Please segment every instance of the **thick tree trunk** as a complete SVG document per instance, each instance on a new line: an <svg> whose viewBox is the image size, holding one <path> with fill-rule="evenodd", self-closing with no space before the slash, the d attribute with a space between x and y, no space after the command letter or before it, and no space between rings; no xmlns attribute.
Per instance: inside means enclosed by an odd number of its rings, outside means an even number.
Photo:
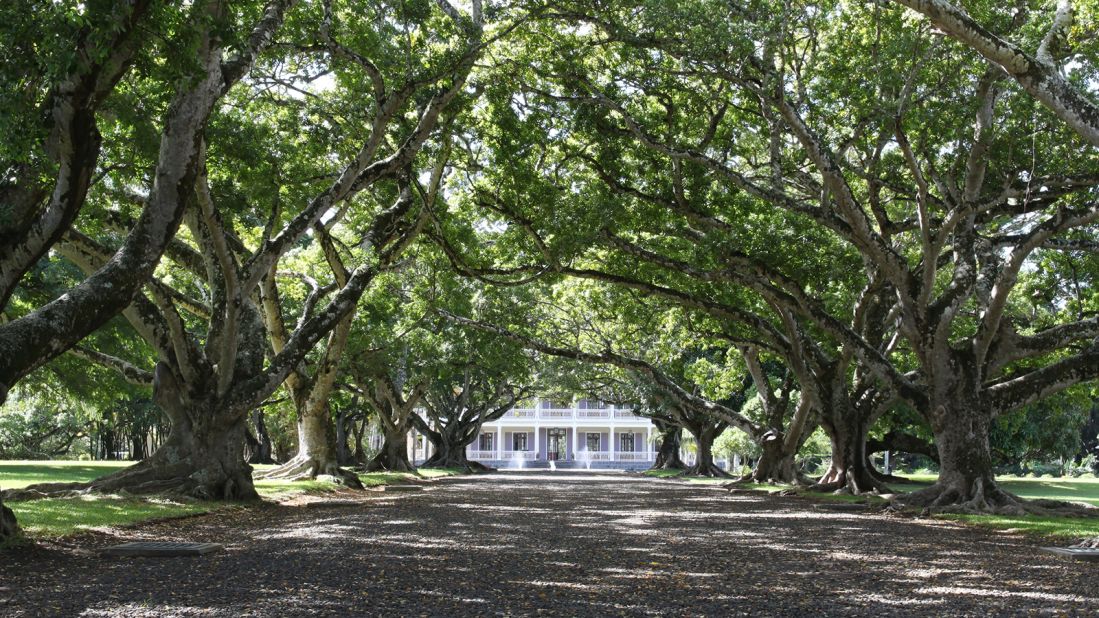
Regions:
<svg viewBox="0 0 1099 618"><path fill-rule="evenodd" d="M252 479L252 468L244 460L244 420L233 415L211 413L210 408L201 408L191 415L197 422L176 421L167 440L151 457L130 467L86 483L52 483L32 485L24 489L8 492L8 498L37 498L77 491L91 491L105 493L123 491L133 494L168 493L210 500L259 500Z"/></svg>
<svg viewBox="0 0 1099 618"><path fill-rule="evenodd" d="M901 504L936 511L972 513L993 513L1017 515L1026 513L1028 509L1021 500L999 488L994 478L989 433L992 418L990 413L976 401L959 397L947 406L942 404L930 417L940 464L939 478L934 485L898 499Z"/></svg>
<svg viewBox="0 0 1099 618"><path fill-rule="evenodd" d="M395 431L385 433L383 444L379 452L371 461L366 464L366 471L414 472L415 468L409 460L407 443L408 427Z"/></svg>
<svg viewBox="0 0 1099 618"><path fill-rule="evenodd" d="M335 482L357 489L362 489L363 485L356 474L341 468L338 461L334 432L326 404L313 406L300 414L297 425L298 431L298 454L288 462L265 473L262 478L280 478L293 480L316 479L321 476L331 477Z"/></svg>
<svg viewBox="0 0 1099 618"><path fill-rule="evenodd" d="M266 427L265 420L265 416L262 408L258 408L252 411L252 424L255 431L254 438L254 443L250 443L249 447L251 452L248 461L251 464L274 464L272 441Z"/></svg>
<svg viewBox="0 0 1099 618"><path fill-rule="evenodd" d="M342 466L352 465L355 463L351 456L348 446L348 433L347 429L352 417L348 414L346 410L341 410L337 417L335 425L336 435L336 452L337 462Z"/></svg>
<svg viewBox="0 0 1099 618"><path fill-rule="evenodd" d="M817 491L830 491L857 495L865 493L892 493L871 467L867 451L868 417L853 410L840 410L822 416L822 425L830 440L832 451L832 459L828 470L810 489Z"/></svg>
<svg viewBox="0 0 1099 618"><path fill-rule="evenodd" d="M460 425L457 427L443 428L438 431L422 432L432 443L434 452L420 467L425 468L441 468L456 469L471 473L490 471L490 468L478 462L470 461L467 456L467 448L472 441L465 441L460 436L470 435L476 436L480 430Z"/></svg>
<svg viewBox="0 0 1099 618"><path fill-rule="evenodd" d="M722 477L726 477L730 475L721 469L714 463L712 448L717 435L712 429L707 429L692 433L696 439L697 451L697 458L695 464L687 469L685 474L691 476Z"/></svg>
<svg viewBox="0 0 1099 618"><path fill-rule="evenodd" d="M681 460L680 453L683 428L681 427L657 421L656 426L661 432L661 440L657 455L651 470L685 470L688 466Z"/></svg>
<svg viewBox="0 0 1099 618"><path fill-rule="evenodd" d="M17 537L20 532L15 516L11 509L7 507L3 504L3 498L0 494L0 545Z"/></svg>
<svg viewBox="0 0 1099 618"><path fill-rule="evenodd" d="M762 451L761 455L749 476L745 479L753 482L764 483L797 484L800 480L800 476L797 470L795 459L796 452L787 452L781 435L769 431L760 444Z"/></svg>

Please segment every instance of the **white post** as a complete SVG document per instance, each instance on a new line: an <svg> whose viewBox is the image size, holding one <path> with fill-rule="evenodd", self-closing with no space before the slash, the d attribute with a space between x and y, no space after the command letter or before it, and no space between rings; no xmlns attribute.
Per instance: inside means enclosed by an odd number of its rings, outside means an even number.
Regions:
<svg viewBox="0 0 1099 618"><path fill-rule="evenodd" d="M576 422L574 420L573 427L573 440L574 444L573 453L573 458L578 460L580 451L580 445L581 445L579 428Z"/></svg>
<svg viewBox="0 0 1099 618"><path fill-rule="evenodd" d="M615 461L615 427L611 424L609 435L609 461Z"/></svg>
<svg viewBox="0 0 1099 618"><path fill-rule="evenodd" d="M503 444L503 438L502 425L497 426L495 445L496 455L496 460L503 460L502 448Z"/></svg>
<svg viewBox="0 0 1099 618"><path fill-rule="evenodd" d="M534 437L533 441L534 445L534 459L537 460L539 452L539 428L536 423L533 430Z"/></svg>
<svg viewBox="0 0 1099 618"><path fill-rule="evenodd" d="M652 453L653 446L651 440L651 432L652 428L651 425L646 427L644 451L646 452L646 459L653 459L647 455Z"/></svg>
<svg viewBox="0 0 1099 618"><path fill-rule="evenodd" d="M890 450L885 450L884 453L884 471L886 475L891 475L892 473L890 459Z"/></svg>

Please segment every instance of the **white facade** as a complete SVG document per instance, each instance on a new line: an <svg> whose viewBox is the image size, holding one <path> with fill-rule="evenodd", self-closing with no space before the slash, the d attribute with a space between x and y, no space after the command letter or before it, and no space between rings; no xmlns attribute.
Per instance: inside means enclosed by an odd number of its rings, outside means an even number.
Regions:
<svg viewBox="0 0 1099 618"><path fill-rule="evenodd" d="M479 436L467 451L468 458L475 461L494 462L501 466L522 467L532 462L575 462L588 465L598 462L601 467L615 467L601 462L615 462L625 465L649 464L655 459L654 443L655 429L650 419L635 415L630 407L616 406L592 400L580 400L566 404L545 399L538 399L512 409L497 421L485 424Z"/></svg>

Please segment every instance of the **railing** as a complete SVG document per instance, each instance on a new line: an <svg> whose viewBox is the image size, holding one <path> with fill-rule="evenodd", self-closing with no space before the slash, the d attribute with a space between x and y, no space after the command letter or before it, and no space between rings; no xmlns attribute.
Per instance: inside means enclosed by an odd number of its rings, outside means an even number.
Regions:
<svg viewBox="0 0 1099 618"><path fill-rule="evenodd" d="M496 457L496 451L492 450L470 450L467 455L467 458L473 460L494 460Z"/></svg>
<svg viewBox="0 0 1099 618"><path fill-rule="evenodd" d="M503 451L501 455L501 459L506 460L517 459L528 460L532 460L536 459L536 451Z"/></svg>
<svg viewBox="0 0 1099 618"><path fill-rule="evenodd" d="M577 409L544 408L540 409L512 409L501 418L506 419L536 419L534 418L559 420L566 419L626 419L634 421L647 421L648 418L634 414L632 410L622 409Z"/></svg>
<svg viewBox="0 0 1099 618"><path fill-rule="evenodd" d="M611 460L609 451L582 451L575 456L576 461L584 462L585 461L607 461Z"/></svg>
<svg viewBox="0 0 1099 618"><path fill-rule="evenodd" d="M654 453L650 452L642 451L631 452L628 451L624 452L619 452L615 453L615 461L649 461L653 459Z"/></svg>

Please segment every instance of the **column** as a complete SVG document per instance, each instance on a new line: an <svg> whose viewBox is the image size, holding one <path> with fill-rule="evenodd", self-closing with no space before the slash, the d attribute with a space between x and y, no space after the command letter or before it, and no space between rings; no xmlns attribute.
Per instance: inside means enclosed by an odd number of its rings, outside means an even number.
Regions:
<svg viewBox="0 0 1099 618"><path fill-rule="evenodd" d="M653 446L651 440L651 425L646 427L644 448L642 449L646 454L646 460L653 459L647 455L652 452Z"/></svg>
<svg viewBox="0 0 1099 618"><path fill-rule="evenodd" d="M535 424L533 431L534 437L533 441L534 447L534 459L539 459L539 430L540 428L538 424Z"/></svg>
<svg viewBox="0 0 1099 618"><path fill-rule="evenodd" d="M502 426L498 424L496 432L495 448L496 452L496 460L503 460L502 445L503 437Z"/></svg>
<svg viewBox="0 0 1099 618"><path fill-rule="evenodd" d="M574 459L578 459L579 457L581 441L580 436L579 427L574 421L573 428L573 438L574 446L573 450L574 456L573 454Z"/></svg>
<svg viewBox="0 0 1099 618"><path fill-rule="evenodd" d="M611 424L609 432L609 454L608 456L610 461L615 461L615 427Z"/></svg>

